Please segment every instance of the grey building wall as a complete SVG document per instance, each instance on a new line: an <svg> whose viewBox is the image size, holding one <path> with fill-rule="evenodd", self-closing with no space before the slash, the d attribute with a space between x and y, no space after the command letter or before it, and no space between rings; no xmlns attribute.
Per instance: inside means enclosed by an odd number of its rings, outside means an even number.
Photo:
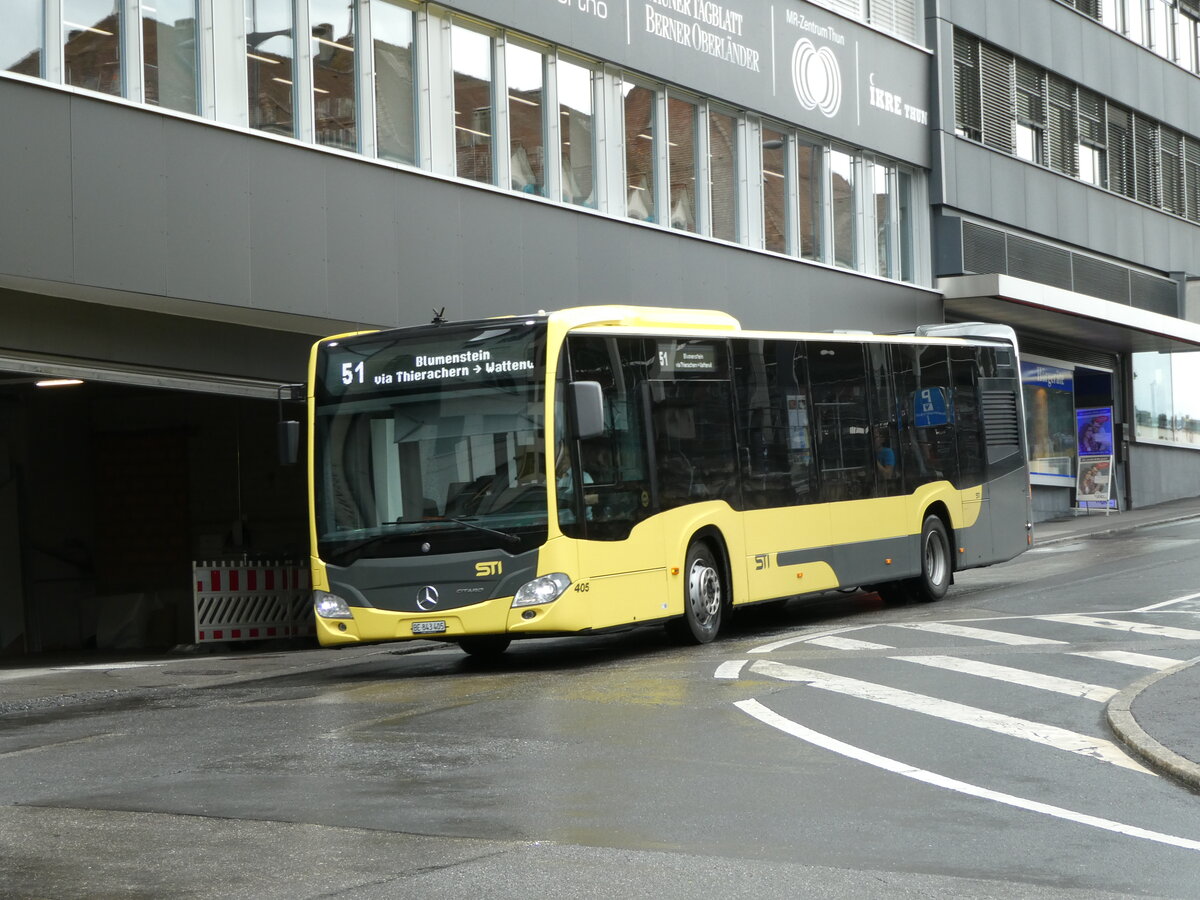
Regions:
<svg viewBox="0 0 1200 900"><path fill-rule="evenodd" d="M1200 496L1200 460L1194 450L1185 450L1147 444L1131 444L1130 449L1130 477L1135 506L1148 506L1177 499Z"/></svg>
<svg viewBox="0 0 1200 900"><path fill-rule="evenodd" d="M1007 0L1003 3L983 3L976 0L929 0L929 38L936 43L938 99L934 113L935 144L943 163L931 181L931 203L1001 223L1161 272L1196 272L1200 266L1200 227L1112 192L954 136L953 27L957 27L1174 128L1200 138L1200 108L1197 77L1062 4L1045 0Z"/></svg>
<svg viewBox="0 0 1200 900"><path fill-rule="evenodd" d="M0 135L4 203L0 204L0 286L79 299L313 336L357 324L386 327L425 322L436 307L457 318L606 302L715 307L733 311L750 327L901 329L942 317L937 295L929 291L782 258L374 162L35 84L0 79L0 103L14 122L37 123L37 127L5 129Z"/></svg>

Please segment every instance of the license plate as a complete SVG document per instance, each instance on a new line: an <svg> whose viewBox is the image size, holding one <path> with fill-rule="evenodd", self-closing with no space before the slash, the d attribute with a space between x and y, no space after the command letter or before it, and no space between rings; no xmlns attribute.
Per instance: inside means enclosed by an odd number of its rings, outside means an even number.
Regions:
<svg viewBox="0 0 1200 900"><path fill-rule="evenodd" d="M412 634L438 634L446 632L447 626L445 620L435 620L433 621L418 621L412 623Z"/></svg>

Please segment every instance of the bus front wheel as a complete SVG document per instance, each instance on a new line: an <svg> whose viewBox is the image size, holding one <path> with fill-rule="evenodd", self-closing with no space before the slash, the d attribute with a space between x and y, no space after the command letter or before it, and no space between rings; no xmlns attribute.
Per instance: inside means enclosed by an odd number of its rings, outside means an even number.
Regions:
<svg viewBox="0 0 1200 900"><path fill-rule="evenodd" d="M921 575L911 581L910 586L915 599L919 601L929 602L938 600L945 596L951 582L953 564L949 541L944 523L937 515L928 515L924 522L920 543Z"/></svg>
<svg viewBox="0 0 1200 900"><path fill-rule="evenodd" d="M719 631L728 591L721 562L707 542L698 541L691 544L687 553L684 571L684 617L672 623L674 636L687 643L704 644L712 641Z"/></svg>
<svg viewBox="0 0 1200 900"><path fill-rule="evenodd" d="M511 638L503 635L481 635L462 638L458 640L459 647L467 654L476 657L494 657L504 653L507 649L511 642Z"/></svg>

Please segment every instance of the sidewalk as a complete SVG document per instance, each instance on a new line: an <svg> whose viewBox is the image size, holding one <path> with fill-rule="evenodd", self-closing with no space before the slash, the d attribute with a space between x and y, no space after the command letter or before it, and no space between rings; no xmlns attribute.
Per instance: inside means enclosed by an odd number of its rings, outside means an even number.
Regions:
<svg viewBox="0 0 1200 900"><path fill-rule="evenodd" d="M0 664L0 715L21 710L46 708L160 689L208 687L345 667L375 655L417 653L440 646L432 642L418 641L396 644L364 646L333 650L305 647L242 653L235 651L218 654L109 655L94 653L56 656L44 655ZM1200 662L1199 658L1136 681L1110 701L1107 712L1109 723L1120 740L1148 764L1194 788L1200 789L1200 728L1185 710L1194 709L1200 700ZM1035 546L1063 543L1094 535L1121 532L1200 517L1200 497L1122 513L1093 512L1035 525Z"/></svg>

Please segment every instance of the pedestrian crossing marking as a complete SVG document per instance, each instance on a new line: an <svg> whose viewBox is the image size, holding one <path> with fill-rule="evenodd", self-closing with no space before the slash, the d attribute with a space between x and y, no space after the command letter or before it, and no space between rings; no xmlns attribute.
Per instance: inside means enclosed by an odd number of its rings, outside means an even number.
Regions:
<svg viewBox="0 0 1200 900"><path fill-rule="evenodd" d="M1055 726L1006 715L887 686L768 660L759 660L750 665L750 671L784 681L803 683L824 690L871 701L1018 738L1080 755L1091 757L1116 766L1148 774L1154 774L1128 756L1114 744L1103 739L1080 734Z"/></svg>
<svg viewBox="0 0 1200 900"><path fill-rule="evenodd" d="M1067 644L1069 642L1045 638L1033 637L1012 633L977 628L946 623L933 622L931 623L894 623L894 627L917 630L1016 646L1025 645Z"/></svg>
<svg viewBox="0 0 1200 900"><path fill-rule="evenodd" d="M1164 657L1125 651L1082 651L1070 653L1071 655L1118 663L1126 665L1160 671L1167 669L1180 664L1180 660Z"/></svg>
<svg viewBox="0 0 1200 900"><path fill-rule="evenodd" d="M1019 685L1041 689L1070 696L1102 702L1109 700L1118 693L1117 689L996 664L947 656L901 656L894 658L914 663L955 672L979 676Z"/></svg>
<svg viewBox="0 0 1200 900"><path fill-rule="evenodd" d="M1200 639L1200 631L1169 626L1132 622L1095 616L1087 616L1075 614L1041 615L1034 618L1046 621L1121 631L1135 634L1195 641Z"/></svg>
<svg viewBox="0 0 1200 900"><path fill-rule="evenodd" d="M835 636L831 635L809 639L806 643L835 649L848 650L872 650L897 649L892 646L854 639Z"/></svg>

